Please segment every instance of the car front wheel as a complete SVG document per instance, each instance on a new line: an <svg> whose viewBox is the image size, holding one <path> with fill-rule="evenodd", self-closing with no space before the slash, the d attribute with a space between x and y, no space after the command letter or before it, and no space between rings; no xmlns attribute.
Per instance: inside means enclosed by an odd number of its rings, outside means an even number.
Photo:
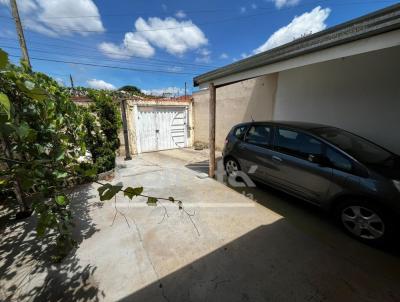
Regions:
<svg viewBox="0 0 400 302"><path fill-rule="evenodd" d="M229 158L225 163L225 170L228 176L237 177L238 175L238 171L240 171L240 167L237 161L232 158Z"/></svg>

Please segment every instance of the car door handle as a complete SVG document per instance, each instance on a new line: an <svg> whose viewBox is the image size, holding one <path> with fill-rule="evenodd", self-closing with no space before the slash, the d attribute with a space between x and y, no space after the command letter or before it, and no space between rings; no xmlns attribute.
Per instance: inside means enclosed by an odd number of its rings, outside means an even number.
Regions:
<svg viewBox="0 0 400 302"><path fill-rule="evenodd" d="M272 156L272 158L274 161L281 162L283 161L280 157L276 156Z"/></svg>

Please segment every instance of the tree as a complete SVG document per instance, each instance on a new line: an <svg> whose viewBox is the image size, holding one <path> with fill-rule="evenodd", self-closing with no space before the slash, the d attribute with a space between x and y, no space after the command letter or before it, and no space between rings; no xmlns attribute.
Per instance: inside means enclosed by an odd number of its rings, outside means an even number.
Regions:
<svg viewBox="0 0 400 302"><path fill-rule="evenodd" d="M132 85L128 85L124 86L118 89L120 91L124 91L139 95L142 95L142 91L137 87Z"/></svg>

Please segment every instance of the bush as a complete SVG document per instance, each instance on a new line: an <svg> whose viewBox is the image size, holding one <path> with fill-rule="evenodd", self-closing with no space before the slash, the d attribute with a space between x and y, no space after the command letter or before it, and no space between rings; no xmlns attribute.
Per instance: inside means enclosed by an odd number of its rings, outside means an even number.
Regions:
<svg viewBox="0 0 400 302"><path fill-rule="evenodd" d="M20 68L9 63L6 53L0 50L0 156L2 163L2 168L0 172L0 188L3 193L10 188L14 195L14 199L18 202L21 212L26 213L35 210L38 219L37 228L37 235L43 236L51 231L57 245L71 246L70 230L72 223L68 197L64 194L65 188L76 182L77 177L88 174L80 166L78 158L85 153L85 131L83 123L84 111L70 100L69 96L53 79L42 73L33 73L24 63Z"/></svg>
<svg viewBox="0 0 400 302"><path fill-rule="evenodd" d="M93 161L98 173L101 173L115 168L116 152L120 145L118 134L121 125L121 121L119 109L112 97L103 91L89 90L88 96L93 100L93 104L86 110L84 117L84 123L86 130L85 144L92 154Z"/></svg>

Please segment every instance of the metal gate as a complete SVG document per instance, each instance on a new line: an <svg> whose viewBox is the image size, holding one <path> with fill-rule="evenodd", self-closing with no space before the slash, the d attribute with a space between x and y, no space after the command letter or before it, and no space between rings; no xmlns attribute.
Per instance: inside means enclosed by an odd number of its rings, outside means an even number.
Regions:
<svg viewBox="0 0 400 302"><path fill-rule="evenodd" d="M144 106L139 108L138 106L136 124L137 148L139 153L153 151L187 147L187 111L185 107L162 107Z"/></svg>

